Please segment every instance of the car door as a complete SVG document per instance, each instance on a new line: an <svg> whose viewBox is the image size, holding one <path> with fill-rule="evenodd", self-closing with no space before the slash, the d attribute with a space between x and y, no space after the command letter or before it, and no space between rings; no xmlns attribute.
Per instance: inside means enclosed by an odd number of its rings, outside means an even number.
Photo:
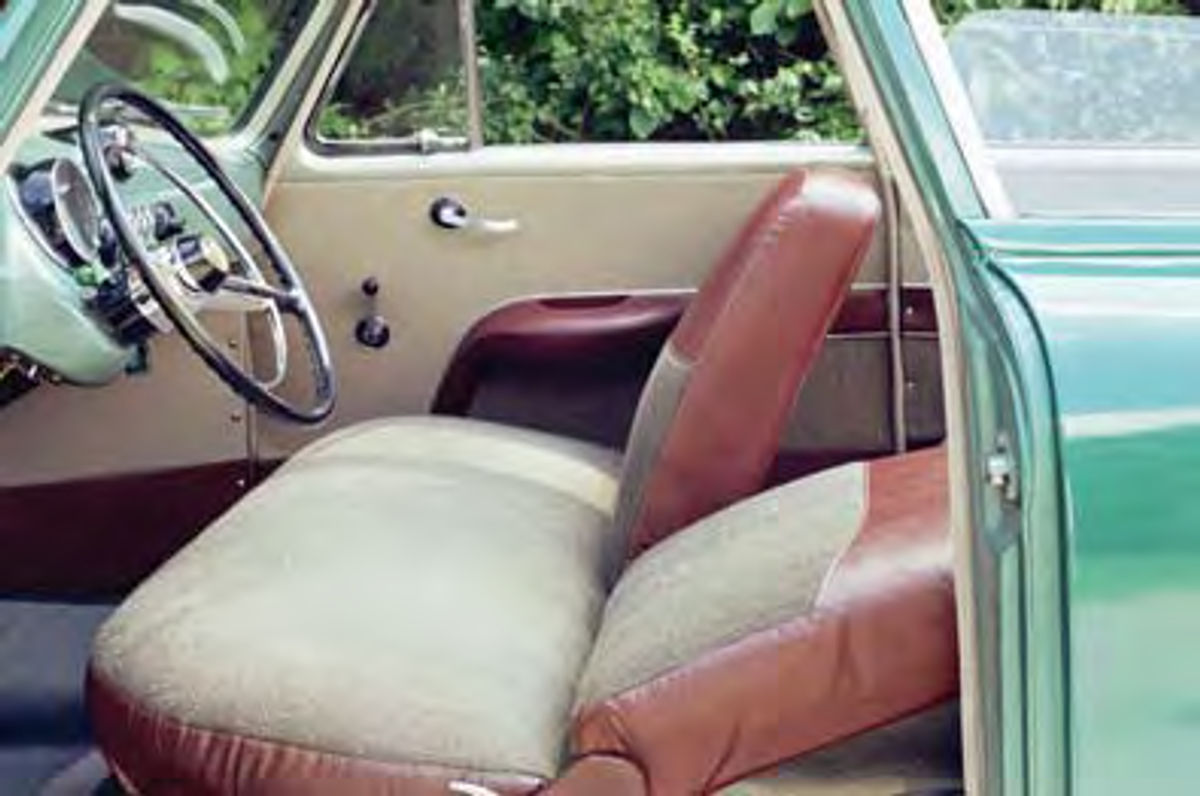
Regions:
<svg viewBox="0 0 1200 796"><path fill-rule="evenodd" d="M880 453L939 438L942 432L935 327L925 273L899 209L890 199L861 140L637 141L631 131L585 133L553 143L489 143L485 134L520 139L488 114L534 81L503 83L494 74L507 40L479 38L477 55L471 4L401 2L381 3L359 20L329 82L313 86L312 110L299 119L276 163L267 209L270 220L304 272L325 319L340 377L340 396L332 428L379 416L427 412L433 407L584 437L619 448L641 384L663 333L654 329L704 276L756 203L782 175L793 169L836 169L855 173L888 195L892 218L879 239L796 413L783 469L793 473L838 460ZM508 331L496 317L517 314L539 313L541 339L521 355L475 364L469 400L439 394L448 372L468 371L464 337L483 328L501 337ZM257 455L268 461L285 457L315 433L260 417ZM663 310L649 313L640 349L604 348L603 332L649 303ZM444 98L447 85L428 62L443 62L456 77L448 90L457 104L440 118L400 113L415 93ZM587 321L598 327L591 354L553 356L555 329L576 330ZM355 90L365 85L374 90L371 102L393 111L355 116ZM376 347L355 334L368 322L386 325L388 341ZM365 65L385 51L393 70L383 88ZM547 25L547 21L512 8L513 25ZM457 226L436 217L447 206L467 214ZM478 77L477 60L494 64Z"/></svg>

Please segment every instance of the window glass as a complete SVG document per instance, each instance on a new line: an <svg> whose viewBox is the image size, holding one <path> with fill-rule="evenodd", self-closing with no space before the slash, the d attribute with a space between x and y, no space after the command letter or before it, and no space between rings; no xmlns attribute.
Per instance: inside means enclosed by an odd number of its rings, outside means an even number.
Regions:
<svg viewBox="0 0 1200 796"><path fill-rule="evenodd" d="M387 140L457 149L467 145L469 106L458 9L456 0L380 0L355 45L330 98L319 116L317 133L321 141Z"/></svg>
<svg viewBox="0 0 1200 796"><path fill-rule="evenodd" d="M949 50L1009 201L1020 215L1110 218L1199 216L1200 212L1200 48L1200 3L1193 0L1051 0L979 3L964 1L944 15ZM987 6L986 10L963 14L965 5Z"/></svg>
<svg viewBox="0 0 1200 796"><path fill-rule="evenodd" d="M1200 34L1200 17L1125 15L1036 11L1004 11L972 15L959 24L949 36L950 48L986 138L995 143L1048 145L1074 143L1117 145L1200 145Z"/></svg>
<svg viewBox="0 0 1200 796"><path fill-rule="evenodd" d="M841 79L823 41L810 0L477 0L474 6L477 57L482 93L481 123L486 144L607 141L793 140L822 141L858 140L862 136ZM383 139L434 140L432 134L465 137L469 117L466 78L454 0L381 0L318 120L317 137L326 141Z"/></svg>
<svg viewBox="0 0 1200 796"><path fill-rule="evenodd" d="M252 109L311 13L315 0L153 0L149 2L114 2L105 12L55 94L56 109L75 106L89 87L100 81L116 80L128 83L169 104L195 130L206 135L226 132L235 127Z"/></svg>

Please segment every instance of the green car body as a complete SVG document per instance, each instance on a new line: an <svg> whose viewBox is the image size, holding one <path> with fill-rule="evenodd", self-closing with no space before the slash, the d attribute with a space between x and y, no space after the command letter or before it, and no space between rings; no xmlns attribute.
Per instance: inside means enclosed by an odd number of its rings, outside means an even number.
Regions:
<svg viewBox="0 0 1200 796"><path fill-rule="evenodd" d="M1149 786L1159 793L1190 793L1200 773L1193 751L1200 740L1200 700L1192 638L1200 633L1200 368L1200 221L1190 218L992 218L900 0L826 4L834 17L843 14L855 41L834 42L838 49L859 51L904 163L893 165L915 190L943 248L947 294L941 309L953 311L961 360L962 473L969 499L959 509L972 531L968 554L978 671L979 783L987 794L1117 794ZM79 307L58 300L65 274L49 268L17 273L0 269L0 343L56 363L74 382L101 383L123 370L130 354L102 336L84 332ZM39 0L13 6L29 13L18 36L0 54L0 135L6 135L37 86L56 48L83 18L84 0ZM11 203L0 203L0 253L22 244ZM263 168L249 145L239 158L246 188L262 186ZM306 88L300 75L289 93L298 96Z"/></svg>
<svg viewBox="0 0 1200 796"><path fill-rule="evenodd" d="M1126 793L1152 784L1160 792L1188 792L1199 774L1191 755L1200 731L1190 704L1197 689L1189 640L1197 626L1192 604L1200 570L1200 505L1195 496L1200 375L1186 364L1197 351L1200 226L1194 219L1078 218L989 220L897 3L848 4L905 153L946 245L970 376L966 396L968 463L984 465L970 478L977 607L985 676L985 779L996 793ZM981 476L988 456L1004 446L1015 459L1020 482L1016 500L1005 499Z"/></svg>

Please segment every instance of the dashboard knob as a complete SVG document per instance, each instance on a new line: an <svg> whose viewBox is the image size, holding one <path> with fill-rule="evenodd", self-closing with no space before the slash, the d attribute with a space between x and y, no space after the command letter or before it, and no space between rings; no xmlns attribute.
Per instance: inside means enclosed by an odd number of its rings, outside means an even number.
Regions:
<svg viewBox="0 0 1200 796"><path fill-rule="evenodd" d="M160 242L164 242L184 232L187 224L170 201L161 201L154 204L150 209L153 227L153 237Z"/></svg>

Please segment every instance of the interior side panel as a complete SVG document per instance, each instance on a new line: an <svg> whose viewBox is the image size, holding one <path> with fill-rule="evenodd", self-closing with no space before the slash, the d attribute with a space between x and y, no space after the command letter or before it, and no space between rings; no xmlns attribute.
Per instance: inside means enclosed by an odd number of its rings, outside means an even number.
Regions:
<svg viewBox="0 0 1200 796"><path fill-rule="evenodd" d="M104 388L43 385L5 408L0 434L0 543L7 552L0 562L0 594L53 598L117 596L134 585L243 494L250 482L246 458L246 407L199 360L182 339L172 336L154 341L148 373L126 377ZM231 341L240 341L240 322L225 317L212 324Z"/></svg>
<svg viewBox="0 0 1200 796"><path fill-rule="evenodd" d="M244 405L203 364L180 337L173 335L152 341L146 372L121 378L102 388L44 385L6 407L0 425L0 489L22 485L54 483L155 471L245 458L246 433ZM242 325L235 318L209 318L210 328L230 342L240 346ZM36 534L36 526L24 530Z"/></svg>
<svg viewBox="0 0 1200 796"><path fill-rule="evenodd" d="M330 424L319 432L295 429L262 417L259 454L267 460L287 455L316 433L374 416L428 412L439 382L461 339L476 321L503 304L531 296L688 289L698 284L756 203L783 174L796 167L840 168L873 180L870 163L855 149L771 145L753 166L735 168L729 161L730 144L639 147L633 166L603 148L579 147L532 148L547 152L547 167L527 155L528 167L465 174L452 155L423 159L413 156L319 157L303 151L274 188L268 208L269 218L306 277L324 318L341 379L339 406ZM516 221L520 228L508 236L444 230L430 222L430 206L441 197L454 197L479 216ZM390 325L390 343L382 349L368 349L354 340L355 325L374 312ZM888 281L882 234L857 282L878 287ZM513 404L521 399L520 380L537 378L511 371L485 400ZM887 377L887 358L860 353L857 366L880 371L862 377L874 384ZM924 282L919 262L906 260L906 281ZM380 285L374 298L364 295L359 286L370 277ZM813 418L805 422L828 429L849 421ZM680 162L681 150L694 156L687 164ZM879 399L887 408L886 385Z"/></svg>

